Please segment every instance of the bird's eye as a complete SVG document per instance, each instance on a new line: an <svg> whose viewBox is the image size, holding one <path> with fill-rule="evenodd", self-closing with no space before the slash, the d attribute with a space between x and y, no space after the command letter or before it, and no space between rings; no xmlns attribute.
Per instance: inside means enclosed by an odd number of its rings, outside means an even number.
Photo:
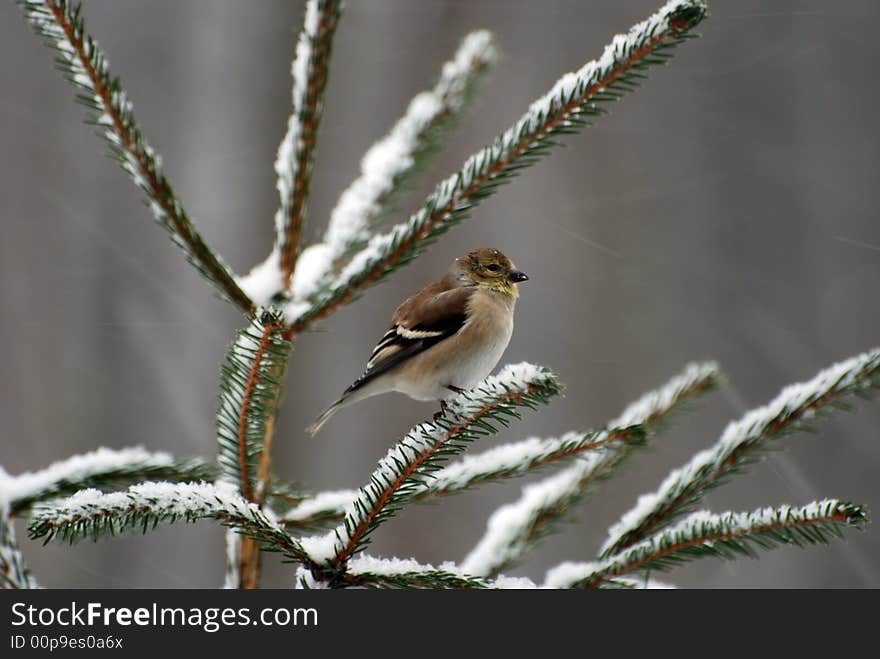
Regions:
<svg viewBox="0 0 880 659"><path fill-rule="evenodd" d="M500 266L496 263L492 263L487 266L488 270L492 272L496 272L500 270Z"/></svg>

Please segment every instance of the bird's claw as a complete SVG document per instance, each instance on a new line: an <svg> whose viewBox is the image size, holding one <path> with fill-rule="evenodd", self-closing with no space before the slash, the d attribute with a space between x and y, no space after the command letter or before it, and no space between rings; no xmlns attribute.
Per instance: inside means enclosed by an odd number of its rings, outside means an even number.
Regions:
<svg viewBox="0 0 880 659"><path fill-rule="evenodd" d="M439 420L446 411L448 406L445 400L440 400L441 407L439 411L435 412L433 416L433 420L435 421Z"/></svg>

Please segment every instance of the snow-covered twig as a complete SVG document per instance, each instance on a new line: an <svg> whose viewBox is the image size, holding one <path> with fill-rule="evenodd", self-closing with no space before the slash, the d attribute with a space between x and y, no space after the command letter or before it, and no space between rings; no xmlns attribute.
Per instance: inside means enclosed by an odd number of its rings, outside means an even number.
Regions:
<svg viewBox="0 0 880 659"><path fill-rule="evenodd" d="M822 409L840 402L844 396L863 392L876 385L880 376L880 349L875 349L836 364L822 371L809 381L787 386L767 405L751 410L740 419L729 424L715 446L697 454L686 464L670 473L656 492L642 495L635 506L609 529L609 536L601 550L603 557L618 552L640 540L693 507L707 490L724 482L726 478L757 458L760 450L766 447L766 443L796 429L798 424L812 417Z"/></svg>
<svg viewBox="0 0 880 659"><path fill-rule="evenodd" d="M554 136L574 131L586 124L588 118L602 113L599 103L615 100L635 87L644 76L636 70L651 64L664 62L671 56L669 49L691 36L689 32L705 16L706 8L704 0L670 0L650 18L636 25L625 34L617 35L598 60L589 62L576 72L564 75L546 95L534 102L526 113L490 145L468 158L461 169L439 184L421 207L407 221L395 226L387 233L374 236L363 250L359 251L326 289L307 305L296 299L285 311L294 332L298 332L354 298L365 288L412 259L429 243L465 217L469 209L520 169L533 163L555 145Z"/></svg>
<svg viewBox="0 0 880 659"><path fill-rule="evenodd" d="M291 508L278 519L287 529L304 529L318 527L328 523L337 524L352 509L359 492L358 490L337 490L320 492L302 501Z"/></svg>
<svg viewBox="0 0 880 659"><path fill-rule="evenodd" d="M346 585L355 585L368 588L395 588L470 589L533 589L537 587L529 578L500 576L494 579L486 579L467 574L460 566L447 562L437 567L427 564L422 564L410 559L380 558L360 554L349 562L345 577Z"/></svg>
<svg viewBox="0 0 880 659"><path fill-rule="evenodd" d="M177 461L169 453L145 451L141 446L116 450L101 447L93 451L56 462L44 469L34 472L27 472L14 476L0 473L0 502L7 502L11 515L22 514L35 503L57 497L72 494L81 489L94 488L112 488L146 480L167 480L180 481L213 479L215 472L214 468L197 459Z"/></svg>
<svg viewBox="0 0 880 659"><path fill-rule="evenodd" d="M560 440L529 440L467 458L438 472L429 487L443 493L470 486L483 480L520 473L565 458L578 458L571 467L524 488L521 498L496 510L490 518L484 535L461 565L466 572L490 578L517 560L541 538L585 493L590 485L611 475L633 449L644 444L645 434L654 434L657 425L684 402L714 386L720 376L715 363L693 363L661 387L644 394L602 430L584 434L569 433Z"/></svg>
<svg viewBox="0 0 880 659"><path fill-rule="evenodd" d="M587 563L564 563L547 572L544 586L551 588L594 588L611 579L640 570L667 569L694 558L709 556L732 559L742 555L756 557L756 548L769 549L777 545L791 545L802 546L828 542L831 537L842 537L842 527L862 528L867 522L867 513L861 506L833 499L826 499L800 507L761 508L750 513L732 513L714 514L704 511L693 513L673 526L660 531L646 539L600 561Z"/></svg>
<svg viewBox="0 0 880 659"><path fill-rule="evenodd" d="M719 372L714 362L688 364L683 371L661 387L645 394L603 429L583 432L569 432L557 438L533 438L499 446L479 453L468 455L437 470L412 497L414 501L429 501L495 480L518 477L547 466L588 454L597 454L594 458L587 457L581 467L584 478L583 486L609 473L625 455L622 446L634 447L643 444L647 433L653 433L674 409L686 401L711 389L718 382ZM307 498L282 516L281 521L288 528L313 528L329 522L340 521L352 505L357 492L350 490L317 493Z"/></svg>
<svg viewBox="0 0 880 659"><path fill-rule="evenodd" d="M635 446L642 443L646 432L655 432L657 424L682 403L709 390L716 385L720 374L716 363L707 362L688 364L683 371L661 387L646 393L602 429L583 432L569 432L557 438L532 438L519 442L499 446L481 453L468 455L436 472L426 488L417 495L417 499L427 499L459 491L487 481L519 476L544 466L593 452L599 452L610 457L615 454L608 449L623 446Z"/></svg>
<svg viewBox="0 0 880 659"><path fill-rule="evenodd" d="M328 77L332 40L342 9L340 0L307 0L303 25L300 33L292 66L292 110L285 135L279 147L275 165L280 202L280 207L275 215L276 243L272 254L277 258L282 280L277 283L282 290L287 288L296 263L309 190L316 140L322 115L324 91Z"/></svg>
<svg viewBox="0 0 880 659"><path fill-rule="evenodd" d="M342 194L333 210L322 242L307 247L300 256L291 285L293 300L306 300L326 286L350 254L365 246L378 220L389 211L394 196L433 150L441 133L460 112L478 76L497 59L497 53L491 33L483 30L469 33L460 45L454 57L443 65L439 78L433 88L420 93L413 98L404 114L384 137L371 146L361 161L360 175ZM247 279L242 282L244 290L271 291L272 284L266 285ZM271 275L271 271L264 268L255 273L261 276ZM276 287L281 276L273 276Z"/></svg>
<svg viewBox="0 0 880 659"><path fill-rule="evenodd" d="M369 483L362 488L341 525L326 535L302 539L302 544L314 562L337 570L368 543L368 536L380 524L395 514L412 499L413 494L423 487L430 474L446 459L463 451L470 442L480 437L498 432L492 421L506 426L510 417L519 417L518 407L533 408L561 391L556 376L546 369L525 363L506 366L497 376L490 376L474 389L453 397L434 421L416 426L381 460L371 476Z"/></svg>
<svg viewBox="0 0 880 659"><path fill-rule="evenodd" d="M146 532L161 523L172 523L178 520L190 522L206 518L217 520L293 559L308 562L308 558L298 543L254 504L248 502L237 493L234 485L221 482L217 484L148 482L130 487L124 492L103 493L97 490L83 490L68 498L50 501L36 505L28 528L31 538L43 538L46 543L57 537L72 542L88 537L97 538L103 535L114 535L127 531L139 530Z"/></svg>
<svg viewBox="0 0 880 659"><path fill-rule="evenodd" d="M221 295L247 314L251 313L254 305L237 283L231 270L205 242L191 221L162 170L160 157L146 141L133 115L133 107L118 78L111 77L107 58L90 35L86 33L80 5L68 0L22 0L19 4L36 32L59 54L56 63L67 79L82 91L78 98L90 111L89 122L94 124L109 145L112 156L145 194L155 218L171 235L172 240L183 249L189 262L216 287Z"/></svg>
<svg viewBox="0 0 880 659"><path fill-rule="evenodd" d="M547 520L559 517L569 506L572 492L578 493L581 489L582 471L580 464L576 464L534 484L525 486L521 497L517 502L503 506L495 511L490 518L484 535L462 563L462 569L468 573L490 578L519 558L548 528Z"/></svg>
<svg viewBox="0 0 880 659"><path fill-rule="evenodd" d="M591 452L607 450L615 444L640 443L644 440L645 432L641 426L633 425L619 428L566 433L558 438L532 438L518 442L498 446L483 452L469 455L438 470L422 491L415 497L419 500L426 500L462 491L486 482L521 476L556 462L572 459Z"/></svg>
<svg viewBox="0 0 880 659"><path fill-rule="evenodd" d="M402 587L420 589L483 589L491 587L490 581L465 575L454 564L443 564L438 568L431 565L422 564L410 559L383 559L359 554L349 562L345 579L347 584L371 588L398 588Z"/></svg>

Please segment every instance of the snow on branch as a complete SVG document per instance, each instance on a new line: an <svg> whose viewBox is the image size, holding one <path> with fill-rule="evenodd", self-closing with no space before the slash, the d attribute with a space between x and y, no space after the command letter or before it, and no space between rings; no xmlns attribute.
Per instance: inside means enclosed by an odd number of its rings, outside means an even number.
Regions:
<svg viewBox="0 0 880 659"><path fill-rule="evenodd" d="M189 262L216 287L222 297L249 315L255 306L238 285L231 270L205 242L191 221L162 170L161 159L145 139L134 117L132 104L118 79L111 76L107 59L92 37L86 33L80 5L68 0L22 0L19 4L36 33L58 52L57 65L67 79L81 91L77 98L89 111L88 122L95 125L109 145L111 155L145 194L154 217L170 233L172 241L183 249Z"/></svg>
<svg viewBox="0 0 880 659"><path fill-rule="evenodd" d="M370 534L382 523L410 502L415 492L423 488L431 473L448 458L462 452L472 440L498 432L495 424L506 426L511 418L520 418L519 408L533 409L560 391L558 380L549 370L525 363L506 366L497 376L490 376L474 389L453 397L433 421L417 425L381 459L368 484L362 488L341 525L326 535L301 539L302 545L315 563L327 565L330 570L340 570L352 556L368 544Z"/></svg>
<svg viewBox="0 0 880 659"><path fill-rule="evenodd" d="M644 445L646 436L675 409L691 398L712 388L720 377L715 363L693 363L661 387L646 393L600 431L565 435L562 439L532 440L494 449L482 455L471 456L439 471L429 487L433 491L445 493L473 485L481 481L518 474L563 459L579 458L571 467L524 488L521 498L496 510L490 518L485 534L463 562L463 568L467 573L490 577L516 561L539 541L566 512L583 497L589 486L609 476L635 448Z"/></svg>
<svg viewBox="0 0 880 659"><path fill-rule="evenodd" d="M389 212L394 196L436 148L437 140L460 112L471 92L477 79L498 58L492 34L481 29L468 34L461 43L454 57L443 65L439 78L432 89L421 92L413 98L404 114L384 137L371 146L361 161L360 175L342 194L333 210L322 242L310 246L301 254L291 285L293 300L306 300L325 287L350 254L366 245L378 220ZM276 287L256 285L255 290L276 290L280 275L274 278ZM245 290L251 290L250 280L241 283ZM264 269L256 272L259 277L268 273Z"/></svg>
<svg viewBox="0 0 880 659"><path fill-rule="evenodd" d="M697 362L687 364L681 373L675 376L659 388L649 391L627 407L619 416L608 423L607 428L623 428L637 425L654 426L684 402L715 387L720 379L720 372L717 362Z"/></svg>
<svg viewBox="0 0 880 659"><path fill-rule="evenodd" d="M219 406L217 417L218 459L223 480L236 484L243 497L249 501L261 501L266 479L259 479L258 469L267 434L267 425L274 416L282 380L291 346L283 337L283 324L280 315L275 312L261 309L249 325L238 333L228 352L221 370Z"/></svg>
<svg viewBox="0 0 880 659"><path fill-rule="evenodd" d="M605 429L582 432L568 432L558 438L531 438L518 442L501 445L480 453L469 455L438 470L416 497L419 500L431 499L464 490L486 482L521 476L545 466L576 457L592 451L601 451L616 443L641 443L646 433L640 425L615 428L611 431Z"/></svg>
<svg viewBox="0 0 880 659"><path fill-rule="evenodd" d="M332 41L342 8L340 0L307 0L303 25L299 37L291 70L293 80L292 93L292 112L288 122L287 131L279 147L275 167L281 204L275 216L276 242L271 259L276 258L281 278L276 289L286 289L297 261L297 257L308 196L317 135L322 116L324 90L327 82Z"/></svg>
<svg viewBox="0 0 880 659"><path fill-rule="evenodd" d="M480 453L468 455L437 470L411 498L415 501L428 501L492 481L522 476L543 467L589 454L580 464L584 478L581 488L607 474L621 461L625 454L621 446L637 447L644 443L647 434L656 432L656 427L676 408L688 400L713 388L720 377L717 365L711 362L688 364L683 371L661 387L645 394L603 429L583 432L569 432L557 438L534 438L498 446ZM288 529L315 528L327 523L341 521L353 504L358 492L350 490L321 492L305 499L283 515L280 520Z"/></svg>
<svg viewBox="0 0 880 659"><path fill-rule="evenodd" d="M544 586L551 588L595 588L617 577L639 570L669 569L685 561L706 556L733 559L742 555L757 557L757 549L769 549L779 545L803 546L829 542L832 537L842 537L842 529L846 527L862 528L867 522L867 512L859 505L833 499L826 499L800 507L761 508L753 512L713 514L706 511L693 513L673 526L660 531L644 540L597 562L585 563L564 563L547 572Z"/></svg>
<svg viewBox="0 0 880 659"><path fill-rule="evenodd" d="M36 503L61 496L72 494L81 489L94 488L109 489L145 480L160 480L179 481L212 479L215 473L213 468L198 459L177 461L168 453L147 451L141 447L137 447L115 450L101 447L93 451L56 462L44 469L12 476L0 471L0 502L6 502L12 515L21 514Z"/></svg>
<svg viewBox="0 0 880 659"><path fill-rule="evenodd" d="M494 579L486 579L467 574L461 567L447 561L438 567L428 564L421 564L414 560L394 558L386 559L360 554L349 562L342 584L377 589L391 588L438 589L533 589L537 587L529 578L500 576Z"/></svg>
<svg viewBox="0 0 880 659"><path fill-rule="evenodd" d="M422 488L413 493L412 500L420 502L429 501L492 481L520 476L557 461L576 457L585 451L601 451L614 442L641 442L646 434L640 426L631 426L612 433L603 430L584 433L568 433L559 438L538 439L534 438L497 447L459 460L437 470L430 479L424 479ZM318 493L305 499L280 517L279 521L289 530L318 528L329 523L340 523L350 511L359 492L355 490L338 490Z"/></svg>
<svg viewBox="0 0 880 659"><path fill-rule="evenodd" d="M699 501L707 490L723 483L728 477L759 457L759 453L769 442L797 429L799 425L827 407L840 404L845 396L865 392L880 381L880 349L875 349L833 365L817 374L812 380L787 386L767 405L749 411L740 419L729 424L713 448L699 452L685 465L671 472L656 491L639 497L637 504L609 529L609 536L601 550L602 556L607 556L635 543L690 509Z"/></svg>
<svg viewBox="0 0 880 659"><path fill-rule="evenodd" d="M162 523L172 523L179 520L190 522L208 518L217 520L262 543L272 550L281 552L295 560L308 560L299 544L255 505L242 498L230 483L175 483L149 482L130 487L124 492L103 493L97 490L83 490L70 497L51 501L35 506L28 530L31 538L43 538L45 542L60 538L71 543L87 537L98 538L105 535L114 535L128 531L140 530L145 533Z"/></svg>
<svg viewBox="0 0 880 659"><path fill-rule="evenodd" d="M454 564L444 563L438 568L431 565L422 564L410 559L383 559L359 554L349 562L345 579L348 584L377 589L390 588L441 589L483 589L491 587L489 581L463 574Z"/></svg>
<svg viewBox="0 0 880 659"><path fill-rule="evenodd" d="M711 389L718 383L719 371L714 362L688 364L683 371L661 387L646 393L603 429L584 432L568 432L558 438L531 438L523 441L499 446L481 453L469 455L437 471L425 489L417 495L417 499L428 499L459 491L487 481L519 476L553 463L574 458L590 452L598 452L609 457L615 454L607 449L626 445L637 446L642 444L647 432L654 432L658 423L684 402Z"/></svg>
<svg viewBox="0 0 880 659"><path fill-rule="evenodd" d="M605 49L601 57L562 77L545 96L535 101L524 115L490 145L468 158L461 169L437 185L422 207L387 233L373 236L369 242L309 305L296 300L285 310L294 331L298 332L354 298L365 288L411 260L434 239L465 218L469 209L521 169L535 163L555 145L555 136L573 132L588 124L588 119L604 113L600 104L616 100L636 87L644 76L641 71L650 65L666 62L671 55L670 50L691 36L690 32L705 16L706 6L703 0L671 0L652 16L614 39Z"/></svg>
<svg viewBox="0 0 880 659"><path fill-rule="evenodd" d="M578 463L535 484L524 486L522 496L517 502L503 506L495 511L490 518L486 533L462 563L462 570L468 573L490 578L521 557L549 527L548 520L559 516L569 507L573 493L579 493L581 489L582 469Z"/></svg>
<svg viewBox="0 0 880 659"><path fill-rule="evenodd" d="M359 490L337 490L318 493L302 501L291 508L278 519L287 529L304 529L320 527L328 523L338 524L351 510L359 494Z"/></svg>
<svg viewBox="0 0 880 659"><path fill-rule="evenodd" d="M33 589L40 588L26 566L15 536L13 520L9 517L8 503L0 507L0 589ZM7 474L0 468L0 478Z"/></svg>

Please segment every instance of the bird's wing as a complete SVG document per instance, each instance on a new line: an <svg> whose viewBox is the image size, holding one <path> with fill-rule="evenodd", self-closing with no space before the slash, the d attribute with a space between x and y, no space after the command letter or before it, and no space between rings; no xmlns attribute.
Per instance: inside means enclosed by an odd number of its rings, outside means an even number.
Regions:
<svg viewBox="0 0 880 659"><path fill-rule="evenodd" d="M444 284L439 282L425 288L404 302L395 312L391 326L377 344L371 355L364 373L349 388L347 392L354 391L395 366L458 332L464 325L467 319L467 305L475 288L462 286L444 290Z"/></svg>

